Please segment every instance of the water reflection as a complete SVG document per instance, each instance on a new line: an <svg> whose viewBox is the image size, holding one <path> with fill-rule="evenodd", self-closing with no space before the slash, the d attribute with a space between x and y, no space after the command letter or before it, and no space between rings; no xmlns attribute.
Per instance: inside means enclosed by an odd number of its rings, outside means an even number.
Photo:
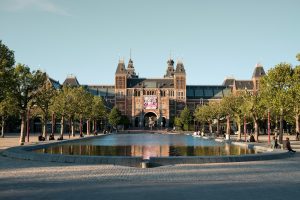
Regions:
<svg viewBox="0 0 300 200"><path fill-rule="evenodd" d="M213 146L180 146L158 145L142 145L110 146L105 146L83 145L68 145L54 146L44 149L37 150L37 152L53 154L78 155L101 156L141 156L145 159L149 159L151 157L188 156L214 156L231 155L252 154L256 152L252 149L233 145Z"/></svg>
<svg viewBox="0 0 300 200"><path fill-rule="evenodd" d="M210 140L204 140L187 135L172 135L150 134L114 134L101 137L89 139L74 143L65 144L54 146L44 149L37 150L37 152L44 153L55 154L78 155L101 156L141 156L145 159L149 159L149 157L158 157L181 156L212 156L233 155L250 154L257 153L252 149L228 144L220 143Z"/></svg>

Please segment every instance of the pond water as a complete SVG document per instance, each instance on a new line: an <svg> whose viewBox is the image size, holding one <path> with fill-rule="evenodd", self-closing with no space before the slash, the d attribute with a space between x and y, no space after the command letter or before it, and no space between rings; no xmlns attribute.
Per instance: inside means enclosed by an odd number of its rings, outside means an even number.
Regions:
<svg viewBox="0 0 300 200"><path fill-rule="evenodd" d="M47 148L35 150L36 152L43 153L54 154L77 155L102 156L141 156L145 159L152 157L189 156L213 156L234 155L253 154L257 153L255 150L240 146L217 142L213 140L208 140L194 137L190 135L160 134L154 134L142 133L140 134L112 134L80 141L54 145Z"/></svg>

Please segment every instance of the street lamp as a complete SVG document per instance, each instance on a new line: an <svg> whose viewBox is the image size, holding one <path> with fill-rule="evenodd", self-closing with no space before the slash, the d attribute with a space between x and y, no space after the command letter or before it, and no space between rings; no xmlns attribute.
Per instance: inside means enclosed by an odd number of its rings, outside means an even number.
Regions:
<svg viewBox="0 0 300 200"><path fill-rule="evenodd" d="M270 145L270 109L268 109L268 142Z"/></svg>

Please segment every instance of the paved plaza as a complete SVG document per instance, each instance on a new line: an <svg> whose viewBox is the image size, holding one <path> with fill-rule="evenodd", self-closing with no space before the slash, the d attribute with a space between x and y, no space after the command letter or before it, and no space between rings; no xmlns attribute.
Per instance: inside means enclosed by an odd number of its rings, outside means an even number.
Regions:
<svg viewBox="0 0 300 200"><path fill-rule="evenodd" d="M164 166L155 168L149 168L145 169L129 167L108 165L84 165L21 160L0 156L0 199L81 199L174 199L247 199L298 199L300 196L300 153L296 153L289 158L278 160L209 164ZM5 148L3 144L4 139L0 138L0 147ZM9 137L5 140L9 141L18 140ZM292 144L297 145L297 142L293 141Z"/></svg>

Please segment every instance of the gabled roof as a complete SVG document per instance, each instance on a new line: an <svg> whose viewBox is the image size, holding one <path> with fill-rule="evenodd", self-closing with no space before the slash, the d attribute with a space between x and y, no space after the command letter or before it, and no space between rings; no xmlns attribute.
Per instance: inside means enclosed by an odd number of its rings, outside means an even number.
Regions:
<svg viewBox="0 0 300 200"><path fill-rule="evenodd" d="M53 79L48 76L47 76L49 81L54 89L60 89L61 88L61 84L59 83L60 82Z"/></svg>
<svg viewBox="0 0 300 200"><path fill-rule="evenodd" d="M76 77L77 76L72 75L68 75L63 84L65 86L77 87L80 86L80 85Z"/></svg>
<svg viewBox="0 0 300 200"><path fill-rule="evenodd" d="M127 82L127 88L174 88L174 84L173 79L168 78L158 79L154 79L138 78L134 78L132 79L128 79Z"/></svg>
<svg viewBox="0 0 300 200"><path fill-rule="evenodd" d="M221 85L228 86L232 87L234 83L235 79L233 78L226 78L223 82L223 84Z"/></svg>
<svg viewBox="0 0 300 200"><path fill-rule="evenodd" d="M185 74L185 69L183 64L182 61L178 61L176 67L175 73L180 73Z"/></svg>
<svg viewBox="0 0 300 200"><path fill-rule="evenodd" d="M235 88L238 90L242 90L246 89L249 90L253 90L254 87L253 82L252 80L235 80L234 83Z"/></svg>

